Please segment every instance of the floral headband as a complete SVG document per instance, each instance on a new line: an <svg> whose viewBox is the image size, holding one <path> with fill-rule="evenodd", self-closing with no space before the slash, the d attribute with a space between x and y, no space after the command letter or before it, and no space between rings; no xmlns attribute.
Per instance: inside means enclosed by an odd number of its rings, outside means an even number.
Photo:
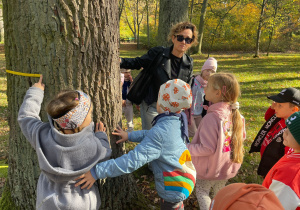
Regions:
<svg viewBox="0 0 300 210"><path fill-rule="evenodd" d="M80 126L84 121L89 111L91 105L91 101L89 96L83 92L77 90L77 91L79 94L79 99L77 98L74 100L79 100L79 104L78 105L63 116L59 118L55 119L52 119L57 123L58 123L61 128L64 129L74 129Z"/></svg>

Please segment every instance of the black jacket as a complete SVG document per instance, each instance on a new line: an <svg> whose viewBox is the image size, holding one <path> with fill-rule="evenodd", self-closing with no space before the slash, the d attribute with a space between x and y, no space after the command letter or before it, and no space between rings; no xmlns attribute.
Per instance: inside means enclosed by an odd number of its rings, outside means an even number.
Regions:
<svg viewBox="0 0 300 210"><path fill-rule="evenodd" d="M156 55L160 53L162 57L161 61L157 68L153 70L154 75L152 84L149 89L148 93L144 100L149 105L152 103L157 101L158 94L160 86L166 82L171 79L171 63L170 54L173 48L173 46L167 48L161 47L156 47L152 48L144 55L140 57L132 58L122 58L120 66L122 68L131 69L135 69L148 68L149 65L153 65L152 61L153 61ZM193 68L193 60L189 55L183 54L182 61L180 65L180 69L178 74L178 78L190 84L191 84L192 80Z"/></svg>
<svg viewBox="0 0 300 210"><path fill-rule="evenodd" d="M283 144L283 134L287 127L283 128L277 124L281 119L282 118L277 118L275 114L272 117L267 120L261 128L251 146L249 153L256 152L260 152L262 143L263 143L266 136L268 134L272 131L271 136L274 136L272 140L266 147L263 153L257 170L257 174L262 176L265 177L270 170L275 164L275 163L279 161L279 159L283 157L285 152L285 147Z"/></svg>

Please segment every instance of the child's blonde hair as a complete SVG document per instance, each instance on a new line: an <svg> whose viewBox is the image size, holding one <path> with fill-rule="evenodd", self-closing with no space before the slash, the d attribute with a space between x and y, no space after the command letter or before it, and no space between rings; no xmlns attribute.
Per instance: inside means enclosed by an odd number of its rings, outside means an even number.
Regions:
<svg viewBox="0 0 300 210"><path fill-rule="evenodd" d="M220 90L222 94L222 101L225 102L229 102L230 104L234 104L238 101L237 100L240 95L240 89L239 84L237 80L233 74L227 73L217 73L212 75L211 75L208 81L212 85L215 90ZM242 163L243 161L244 154L243 141L243 122L240 113L238 109L232 109L232 124L231 147L232 151L231 156L231 160L235 163Z"/></svg>

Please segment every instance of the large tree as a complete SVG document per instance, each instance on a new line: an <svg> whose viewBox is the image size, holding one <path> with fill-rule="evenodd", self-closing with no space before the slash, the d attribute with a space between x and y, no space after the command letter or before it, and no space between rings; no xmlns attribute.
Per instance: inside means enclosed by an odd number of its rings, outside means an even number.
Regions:
<svg viewBox="0 0 300 210"><path fill-rule="evenodd" d="M45 86L45 101L58 92L64 89L80 89L87 93L91 96L94 107L94 121L100 120L105 123L113 151L113 158L125 153L124 147L115 145L116 137L110 135L112 131L121 121L121 107L118 41L119 37L118 18L118 0L52 0L44 1L28 0L24 1L14 0L3 0L5 31L5 43L6 69L18 72L43 74ZM17 122L17 114L26 91L37 79L30 77L16 76L8 73L7 78L8 114L10 130L9 145L9 165L7 186L5 196L11 195L11 202L21 209L35 209L35 204L37 179L40 173L35 152L22 134ZM135 204L132 200L136 200L137 195L135 183L130 175L112 179L102 181L101 191L102 203L101 207L107 209L122 209ZM45 109L42 108L41 115L42 121L47 121ZM2 210L9 203L2 202ZM6 197L3 201L8 201Z"/></svg>
<svg viewBox="0 0 300 210"><path fill-rule="evenodd" d="M171 27L179 22L188 20L188 10L189 0L160 0L159 20L158 35L158 44L162 46L168 46L171 44L167 39Z"/></svg>

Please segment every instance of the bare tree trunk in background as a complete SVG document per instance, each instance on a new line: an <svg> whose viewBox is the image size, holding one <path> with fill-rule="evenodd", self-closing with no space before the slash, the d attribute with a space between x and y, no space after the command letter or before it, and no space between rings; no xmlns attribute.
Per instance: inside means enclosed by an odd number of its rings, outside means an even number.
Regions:
<svg viewBox="0 0 300 210"><path fill-rule="evenodd" d="M279 7L279 1L277 0L275 0L273 4L274 11L273 16L273 21L270 32L269 33L269 40L267 50L267 56L269 56L269 54L271 43L273 39L273 35L276 27L276 22L277 14Z"/></svg>
<svg viewBox="0 0 300 210"><path fill-rule="evenodd" d="M124 154L125 150L123 146L116 146L115 142L117 138L111 135L112 130L121 122L121 96L118 43L119 35L118 10L118 0L80 0L76 1L66 0L52 0L44 1L28 0L24 1L14 0L3 0L5 31L5 44L6 68L13 71L43 74L45 86L45 102L55 94L64 89L80 89L87 93L91 96L94 107L94 121L102 120L107 125L107 133L111 142L114 157ZM11 195L11 203L15 204L20 209L35 209L37 179L40 173L35 152L22 134L17 121L17 114L27 89L39 80L32 78L7 74L8 117L10 129L9 146L9 160L8 179L6 193ZM137 198L136 186L131 174L117 178L107 179L105 184L101 187L102 209L130 209ZM41 115L42 121L47 121L46 113L42 105ZM1 210L6 208L2 205Z"/></svg>
<svg viewBox="0 0 300 210"><path fill-rule="evenodd" d="M267 3L267 0L263 0L261 7L261 12L259 21L258 25L257 34L256 45L255 49L255 53L254 57L259 57L259 52L260 38L263 24L264 20L264 15L265 7Z"/></svg>
<svg viewBox="0 0 300 210"><path fill-rule="evenodd" d="M194 54L201 54L203 36L204 32L205 22L205 18L208 2L208 0L203 0L202 6L201 8L200 19L198 31L199 31L198 36L198 42L199 42L196 46L191 48L191 53Z"/></svg>
<svg viewBox="0 0 300 210"><path fill-rule="evenodd" d="M188 8L189 0L160 0L159 20L158 35L158 45L163 46L167 46L171 45L171 42L168 42L167 38L169 33L172 26L180 22L184 21L188 21Z"/></svg>
<svg viewBox="0 0 300 210"><path fill-rule="evenodd" d="M149 19L149 2L150 1L146 0L146 8L147 18L146 16L147 20L146 18L147 22L147 46L149 49L150 43L150 34Z"/></svg>
<svg viewBox="0 0 300 210"><path fill-rule="evenodd" d="M156 1L155 8L155 23L154 27L156 30L157 26L157 20L158 6L159 0L154 0Z"/></svg>
<svg viewBox="0 0 300 210"><path fill-rule="evenodd" d="M128 25L128 26L133 34L134 38L134 41L137 42L138 36L137 34L139 33L137 29L138 21L138 15L137 17L138 12L138 8L137 4L139 0L134 0L134 3L127 1L125 2L127 3L126 6L127 6L129 11L131 14L127 15L126 9L124 8L125 15L126 21ZM132 17L132 20L130 20L130 17ZM132 27L131 25L130 21L131 23L132 21Z"/></svg>
<svg viewBox="0 0 300 210"><path fill-rule="evenodd" d="M194 1L194 0L191 1L190 10L190 20L188 21L192 22L193 15Z"/></svg>
<svg viewBox="0 0 300 210"><path fill-rule="evenodd" d="M121 18L124 7L124 3L126 3L124 1L126 0L120 0L118 1L119 3L119 8L118 6L119 11L118 9L119 13L119 21Z"/></svg>

